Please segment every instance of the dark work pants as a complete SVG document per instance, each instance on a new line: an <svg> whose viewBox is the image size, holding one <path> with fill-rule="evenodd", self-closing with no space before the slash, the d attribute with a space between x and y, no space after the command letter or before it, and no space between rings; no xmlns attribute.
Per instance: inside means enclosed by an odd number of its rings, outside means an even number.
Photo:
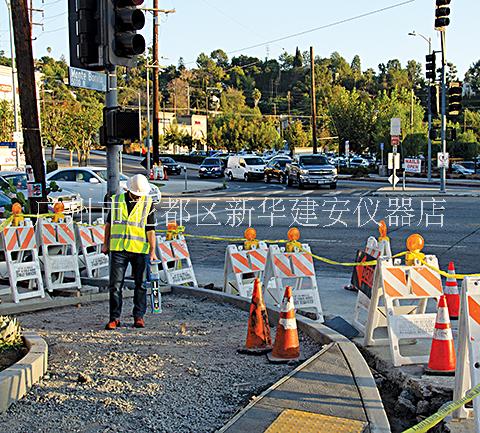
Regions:
<svg viewBox="0 0 480 433"><path fill-rule="evenodd" d="M109 281L110 303L110 320L120 319L122 308L122 292L126 270L129 263L131 264L135 283L134 294L134 300L133 317L142 319L146 312L147 304L147 292L144 286L144 274L146 263L146 259L147 255L143 254L127 252L128 251L112 251L110 254L110 272Z"/></svg>

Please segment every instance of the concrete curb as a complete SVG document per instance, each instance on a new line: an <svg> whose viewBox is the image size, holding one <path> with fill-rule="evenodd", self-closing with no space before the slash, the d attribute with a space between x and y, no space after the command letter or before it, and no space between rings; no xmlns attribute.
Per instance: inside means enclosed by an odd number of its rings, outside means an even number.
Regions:
<svg viewBox="0 0 480 433"><path fill-rule="evenodd" d="M391 433L390 427L377 386L367 363L354 343L332 329L305 317L297 315L297 327L321 345L337 344L343 355L351 371L363 403L369 426L370 433ZM237 296L229 295L221 292L204 289L196 287L172 286L172 293L176 293L210 299L218 302L231 304L245 311L250 309L250 300ZM279 308L267 305L270 324L276 324L279 316ZM270 388L274 389L276 384ZM248 406L242 410L247 410Z"/></svg>
<svg viewBox="0 0 480 433"><path fill-rule="evenodd" d="M429 191L404 191L400 189L395 191L383 191L379 190L369 193L369 196L383 197L394 196L424 197L480 197L480 193L470 192L457 192L453 191L442 193L437 190Z"/></svg>
<svg viewBox="0 0 480 433"><path fill-rule="evenodd" d="M47 370L48 360L48 346L44 339L34 332L24 332L23 337L24 341L29 351L20 361L8 368L0 372L0 413L5 412L11 404L19 400L26 395L32 386L40 381Z"/></svg>

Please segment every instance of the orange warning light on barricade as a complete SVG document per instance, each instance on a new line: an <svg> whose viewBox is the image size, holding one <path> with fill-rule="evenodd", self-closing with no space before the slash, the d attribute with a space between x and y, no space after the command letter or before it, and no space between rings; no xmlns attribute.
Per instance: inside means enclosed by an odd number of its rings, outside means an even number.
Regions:
<svg viewBox="0 0 480 433"><path fill-rule="evenodd" d="M250 250L256 248L258 248L259 244L259 242L256 238L257 234L255 229L251 227L250 227L245 230L244 235L245 240L244 245L244 249L246 250Z"/></svg>
<svg viewBox="0 0 480 433"><path fill-rule="evenodd" d="M299 241L300 237L300 232L298 228L294 227L293 227L291 228L290 228L287 234L289 241L286 245L286 252L294 252L295 248L300 249L301 245Z"/></svg>
<svg viewBox="0 0 480 433"><path fill-rule="evenodd" d="M379 238L380 242L382 240L388 240L387 231L387 226L384 220L382 220L379 222L379 226L378 228L380 236Z"/></svg>
<svg viewBox="0 0 480 433"><path fill-rule="evenodd" d="M13 217L12 222L12 226L19 226L20 224L24 219L22 215L22 208L20 203L17 202L12 205L12 211Z"/></svg>
<svg viewBox="0 0 480 433"><path fill-rule="evenodd" d="M167 227L166 240L169 241L176 239L178 234L178 229L179 229L178 225L176 221L170 221L167 223Z"/></svg>
<svg viewBox="0 0 480 433"><path fill-rule="evenodd" d="M425 244L424 238L419 234L413 234L408 237L406 242L406 246L409 252L406 255L405 261L407 266L413 266L415 258L422 259L422 261L425 257L425 254L421 251Z"/></svg>
<svg viewBox="0 0 480 433"><path fill-rule="evenodd" d="M58 223L60 220L65 218L64 214L63 214L65 207L62 201L59 201L55 203L53 207L54 213L55 214L52 218L52 222L54 223Z"/></svg>

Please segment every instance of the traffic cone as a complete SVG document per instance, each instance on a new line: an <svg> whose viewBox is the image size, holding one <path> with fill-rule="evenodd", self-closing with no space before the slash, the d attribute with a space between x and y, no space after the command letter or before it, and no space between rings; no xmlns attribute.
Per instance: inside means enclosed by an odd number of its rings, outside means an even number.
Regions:
<svg viewBox="0 0 480 433"><path fill-rule="evenodd" d="M440 298L433 337L429 361L428 366L426 370L426 374L435 375L454 375L455 373L456 361L454 343L447 306L446 296L442 295Z"/></svg>
<svg viewBox="0 0 480 433"><path fill-rule="evenodd" d="M155 180L154 173L153 167L152 169L151 167L150 172L149 179L151 180Z"/></svg>
<svg viewBox="0 0 480 433"><path fill-rule="evenodd" d="M166 167L163 168L164 174L164 178L163 180L167 181L169 180L168 176L167 169Z"/></svg>
<svg viewBox="0 0 480 433"><path fill-rule="evenodd" d="M444 289L444 293L446 297L450 319L454 320L458 319L459 315L460 301L458 286L457 281L453 276L452 277L448 276L446 281ZM448 272L450 275L455 275L455 271L454 262L450 261L448 268Z"/></svg>
<svg viewBox="0 0 480 433"><path fill-rule="evenodd" d="M280 315L273 349L271 353L267 354L268 360L273 363L286 363L290 361L297 361L300 357L300 351L294 305L291 287L287 285L280 309Z"/></svg>
<svg viewBox="0 0 480 433"><path fill-rule="evenodd" d="M245 348L237 350L240 353L258 355L272 351L272 345L267 312L263 299L261 284L258 278L253 281L254 283L248 325L247 335Z"/></svg>

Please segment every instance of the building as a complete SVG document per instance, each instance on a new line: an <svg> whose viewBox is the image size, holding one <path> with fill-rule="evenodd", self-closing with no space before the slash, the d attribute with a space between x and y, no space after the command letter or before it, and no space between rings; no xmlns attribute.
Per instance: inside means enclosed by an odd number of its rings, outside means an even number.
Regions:
<svg viewBox="0 0 480 433"><path fill-rule="evenodd" d="M167 112L159 112L159 134L163 135L168 132L172 128L178 128L179 133L185 133L191 136L193 140L197 140L202 143L203 147L199 149L197 145L197 150L206 150L207 134L207 116L194 114L192 115L176 115L175 113ZM175 153L184 152L188 150L187 148L175 149L171 146L167 149L169 153Z"/></svg>

